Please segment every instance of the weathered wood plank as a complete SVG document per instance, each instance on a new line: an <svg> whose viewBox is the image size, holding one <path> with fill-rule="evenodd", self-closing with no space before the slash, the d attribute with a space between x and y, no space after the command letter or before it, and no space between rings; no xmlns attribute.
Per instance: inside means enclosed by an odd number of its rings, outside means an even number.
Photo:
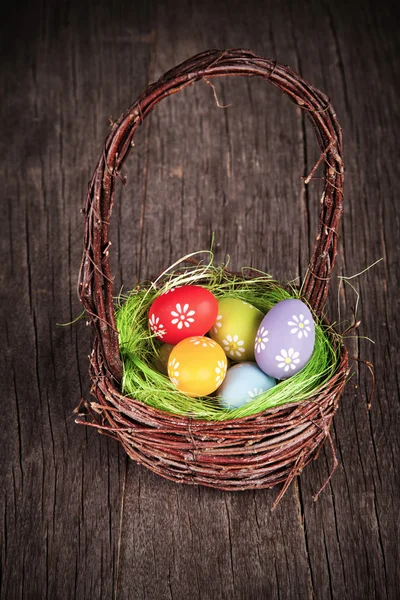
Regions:
<svg viewBox="0 0 400 600"><path fill-rule="evenodd" d="M10 374L7 402L9 406L2 429L6 433L6 470L2 497L4 537L1 598L110 598L114 595L117 576L118 543L124 472L126 459L115 443L75 425L73 411L82 394L88 396L87 355L90 350L90 334L84 325L66 328L57 327L56 323L72 321L81 311L75 290L83 237L83 219L79 209L83 206L86 185L106 134L109 114L116 113L130 100L131 86L140 85L148 76L151 53L151 32L145 10L133 19L133 7L128 8L129 23L120 33L105 26L114 17L111 8L98 11L76 6L74 11L45 2L38 13L38 6L27 8L16 33L28 34L19 48L13 41L14 54L4 66L6 95L3 107L3 156L8 156L3 173L7 234L3 239L3 254L11 259L2 271L2 289L8 291L2 325L10 351L3 357L4 372ZM141 188L140 165L136 187ZM139 219L140 207L134 216Z"/></svg>
<svg viewBox="0 0 400 600"><path fill-rule="evenodd" d="M384 5L381 10L349 10L345 21L338 9L324 7L314 13L331 57L329 75L335 82L335 105L345 133L346 197L338 272L346 276L356 274L381 257L385 260L360 278L351 281L361 294L359 335L372 337L376 345L364 340L348 339L349 353L357 358L371 360L376 366L377 388L372 410L367 411L367 399L371 385L368 370L354 361L355 377L349 385L334 423L334 440L341 464L324 496L324 504L304 502L305 519L313 577L321 596L346 597L352 588L354 597L395 598L398 593L397 571L399 530L397 522L389 525L398 500L399 478L393 463L393 454L398 452L398 440L394 432L399 421L398 388L394 376L389 373L383 357L394 353L389 341L393 339L392 326L396 317L386 292L388 282L397 276L393 260L395 248L388 248L383 231L393 240L399 219L394 209L393 190L400 171L396 165L387 174L385 165L394 154L393 139L387 135L395 112L393 71L390 63L376 58L389 55L393 49L393 38L384 35L390 24ZM323 466L321 460L309 470L301 481L302 498L308 498L313 488L312 481ZM342 315L349 314L356 301L355 293L346 284L342 295ZM337 314L337 298L331 295L330 314ZM382 212L393 221L382 223ZM304 38L298 52L304 56ZM324 65L320 64L320 78L321 86ZM326 563L321 570L321 557L325 555ZM388 380L394 385L388 394ZM333 463L328 449L328 465ZM374 84L379 78L380 86Z"/></svg>

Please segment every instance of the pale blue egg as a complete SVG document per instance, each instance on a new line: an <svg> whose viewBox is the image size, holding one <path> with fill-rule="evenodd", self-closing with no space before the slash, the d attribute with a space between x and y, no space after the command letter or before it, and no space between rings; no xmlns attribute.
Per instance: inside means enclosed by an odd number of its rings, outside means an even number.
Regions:
<svg viewBox="0 0 400 600"><path fill-rule="evenodd" d="M243 362L232 367L228 370L223 383L218 391L218 396L223 407L233 409L242 406L251 401L262 393L273 387L276 383L275 379L266 375L254 362Z"/></svg>

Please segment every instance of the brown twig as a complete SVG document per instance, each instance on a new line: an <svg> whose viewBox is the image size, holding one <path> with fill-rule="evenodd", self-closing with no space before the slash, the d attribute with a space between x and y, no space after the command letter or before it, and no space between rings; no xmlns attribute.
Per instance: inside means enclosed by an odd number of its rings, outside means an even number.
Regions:
<svg viewBox="0 0 400 600"><path fill-rule="evenodd" d="M212 88L215 101L218 108L227 108L231 106L233 105L231 104L225 105L221 105L217 96L216 89L214 85L209 80L204 77L204 79L203 80Z"/></svg>
<svg viewBox="0 0 400 600"><path fill-rule="evenodd" d="M354 360L363 364L367 367L370 373L371 377L371 390L368 399L367 405L367 409L370 410L372 405L372 400L375 390L375 383L376 383L374 371L374 366L371 362L364 359L360 359L356 357L352 356L351 355L350 360Z"/></svg>

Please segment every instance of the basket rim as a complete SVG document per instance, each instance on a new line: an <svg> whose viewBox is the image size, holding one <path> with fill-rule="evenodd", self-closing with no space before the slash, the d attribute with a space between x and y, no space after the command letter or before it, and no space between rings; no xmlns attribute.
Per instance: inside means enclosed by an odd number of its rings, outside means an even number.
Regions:
<svg viewBox="0 0 400 600"><path fill-rule="evenodd" d="M334 374L311 393L309 397L297 402L292 402L268 408L262 411L245 416L219 420L209 420L186 415L180 415L157 408L125 394L121 391L119 383L105 370L102 362L101 349L98 338L95 339L90 361L90 372L93 383L99 386L104 395L114 394L118 400L122 399L137 409L161 422L168 422L172 429L176 425L187 423L195 430L207 429L234 429L238 426L247 422L259 421L273 415L315 402L314 398L318 398L336 386L342 390L348 378L350 371L348 364L348 351L343 343L339 343L339 361ZM116 400L114 407L123 412L121 404ZM107 414L107 404L102 403L104 414ZM140 422L138 411L131 411L136 414L135 419ZM109 386L104 385L105 380L109 381ZM148 426L149 421L143 420Z"/></svg>

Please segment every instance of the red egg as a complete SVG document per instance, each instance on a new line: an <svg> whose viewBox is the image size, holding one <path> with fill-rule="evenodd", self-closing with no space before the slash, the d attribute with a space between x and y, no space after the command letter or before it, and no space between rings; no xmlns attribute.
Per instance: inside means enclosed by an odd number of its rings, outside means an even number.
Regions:
<svg viewBox="0 0 400 600"><path fill-rule="evenodd" d="M157 298L153 303L149 312L149 324L151 331L164 342L173 345L188 337L195 336L202 336L210 330L216 319L218 312L218 301L209 290L200 286L188 285L171 289Z"/></svg>

